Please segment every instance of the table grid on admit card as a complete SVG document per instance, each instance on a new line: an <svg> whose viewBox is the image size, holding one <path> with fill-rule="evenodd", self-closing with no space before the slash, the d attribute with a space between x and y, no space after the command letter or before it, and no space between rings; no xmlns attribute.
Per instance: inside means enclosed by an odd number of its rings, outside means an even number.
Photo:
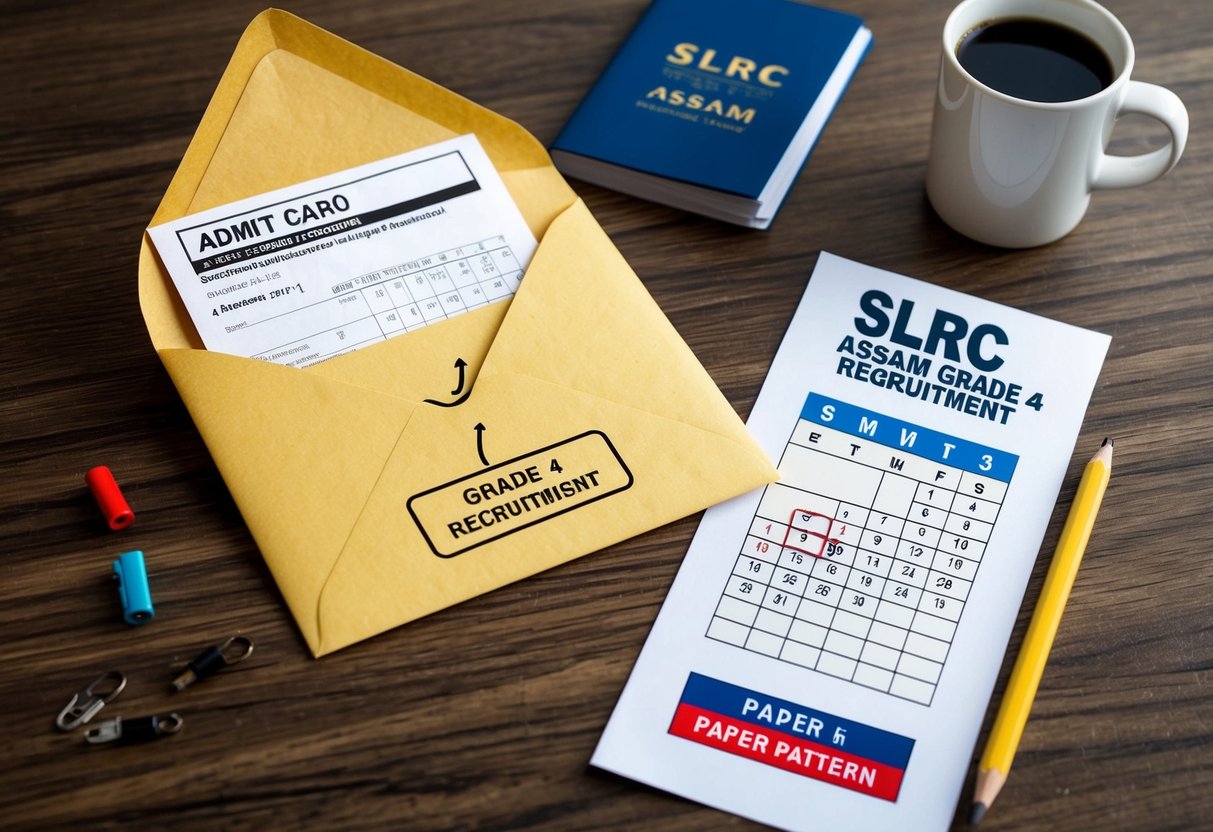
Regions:
<svg viewBox="0 0 1213 832"><path fill-rule="evenodd" d="M1019 457L810 392L780 461L781 479L765 489L706 634L709 638L929 706Z"/></svg>

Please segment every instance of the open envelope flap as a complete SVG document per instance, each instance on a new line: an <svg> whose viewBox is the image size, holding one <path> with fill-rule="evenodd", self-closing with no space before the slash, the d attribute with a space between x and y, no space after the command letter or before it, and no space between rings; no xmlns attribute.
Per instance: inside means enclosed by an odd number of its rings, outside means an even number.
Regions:
<svg viewBox="0 0 1213 832"><path fill-rule="evenodd" d="M754 450L759 459L766 459L727 400L580 199L553 223L538 249L482 368L481 374L511 373L532 376L673 419L725 436Z"/></svg>
<svg viewBox="0 0 1213 832"><path fill-rule="evenodd" d="M420 405L401 436L320 596L317 611L320 654L652 529L773 480L778 474L733 410L580 200L551 224L495 339L468 400L454 409Z"/></svg>

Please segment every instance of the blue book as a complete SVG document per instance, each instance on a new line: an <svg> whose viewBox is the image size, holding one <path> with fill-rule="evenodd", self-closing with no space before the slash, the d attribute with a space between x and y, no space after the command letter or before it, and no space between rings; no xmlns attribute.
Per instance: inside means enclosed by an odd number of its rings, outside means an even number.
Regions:
<svg viewBox="0 0 1213 832"><path fill-rule="evenodd" d="M551 152L557 168L567 175L646 199L748 227L767 228L870 45L872 36L859 17L788 0L654 0L552 145Z"/></svg>

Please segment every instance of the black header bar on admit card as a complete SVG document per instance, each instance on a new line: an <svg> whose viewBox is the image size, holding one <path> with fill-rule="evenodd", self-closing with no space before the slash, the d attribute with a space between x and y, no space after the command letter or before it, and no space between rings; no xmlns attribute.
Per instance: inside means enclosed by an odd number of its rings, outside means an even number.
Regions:
<svg viewBox="0 0 1213 832"><path fill-rule="evenodd" d="M179 231L177 237L196 275L279 252L319 242L337 235L440 205L449 200L481 190L480 184L459 151L405 165L345 183L287 199ZM423 193L416 193L387 205L360 206L367 201L361 191L375 180L399 176L403 173L411 179L431 180ZM393 185L392 193L408 192L407 179L404 187ZM458 177L435 173L453 167ZM426 171L416 178L409 167ZM438 177L447 179L445 183L433 182Z"/></svg>

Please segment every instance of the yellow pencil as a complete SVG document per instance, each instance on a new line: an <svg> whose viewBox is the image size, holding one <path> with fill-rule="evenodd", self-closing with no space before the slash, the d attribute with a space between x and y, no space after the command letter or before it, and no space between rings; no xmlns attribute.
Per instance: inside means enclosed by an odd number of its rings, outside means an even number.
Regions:
<svg viewBox="0 0 1213 832"><path fill-rule="evenodd" d="M1112 439L1106 439L1085 468L1041 592L992 729L980 761L969 825L977 825L1004 785L1020 740L1068 598L1110 478L1113 444Z"/></svg>

